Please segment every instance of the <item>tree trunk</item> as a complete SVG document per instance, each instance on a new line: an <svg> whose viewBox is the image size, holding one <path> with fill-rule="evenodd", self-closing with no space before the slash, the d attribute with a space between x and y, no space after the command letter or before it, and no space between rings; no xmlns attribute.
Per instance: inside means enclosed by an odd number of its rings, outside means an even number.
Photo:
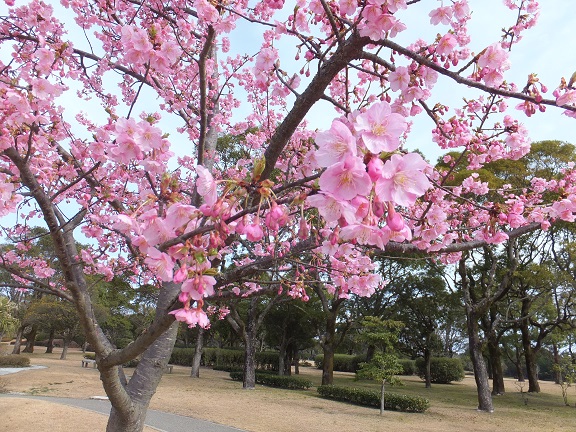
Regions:
<svg viewBox="0 0 576 432"><path fill-rule="evenodd" d="M55 330L51 328L47 344L46 353L52 354L53 352L54 339L55 335Z"/></svg>
<svg viewBox="0 0 576 432"><path fill-rule="evenodd" d="M191 377L195 378L199 378L200 367L203 349L204 339L204 328L198 328L198 332L195 347L192 364Z"/></svg>
<svg viewBox="0 0 576 432"><path fill-rule="evenodd" d="M496 336L493 332L489 332L488 339L488 351L490 359L490 363L492 372L492 395L503 395L505 392L505 388L503 371L502 364L501 353Z"/></svg>
<svg viewBox="0 0 576 432"><path fill-rule="evenodd" d="M63 349L60 358L60 360L66 360L68 348L69 347L70 339L69 337L64 337L63 342Z"/></svg>
<svg viewBox="0 0 576 432"><path fill-rule="evenodd" d="M516 346L515 349L515 359L517 359L513 362L515 367L516 371L517 380L520 382L524 382L525 380L523 371L522 367L521 356L522 358L520 349Z"/></svg>
<svg viewBox="0 0 576 432"><path fill-rule="evenodd" d="M530 346L529 350L525 350L525 358L527 374L528 381L529 385L528 392L532 392L536 393L540 392L540 388L538 380L538 371L534 351Z"/></svg>
<svg viewBox="0 0 576 432"><path fill-rule="evenodd" d="M288 355L287 350L288 346L285 333L284 331L279 347L278 374L279 375L281 376L286 375L286 362Z"/></svg>
<svg viewBox="0 0 576 432"><path fill-rule="evenodd" d="M424 351L424 355L425 375L425 388L431 388L431 353L429 349L425 347Z"/></svg>
<svg viewBox="0 0 576 432"><path fill-rule="evenodd" d="M257 309L257 299L253 298L250 303L248 310L244 341L245 343L244 371L243 388L246 389L251 390L255 389L255 374L256 364L255 360L256 348L256 331Z"/></svg>
<svg viewBox="0 0 576 432"><path fill-rule="evenodd" d="M37 333L38 327L36 324L33 324L31 330L29 333L25 335L26 339L26 343L25 347L22 351L22 352L27 353L33 353L34 351L35 341Z"/></svg>
<svg viewBox="0 0 576 432"><path fill-rule="evenodd" d="M553 346L553 353L555 376L555 384L561 384L562 382L562 374L560 366L560 356L558 346L554 341Z"/></svg>
<svg viewBox="0 0 576 432"><path fill-rule="evenodd" d="M522 301L522 317L524 317L520 324L521 335L527 376L529 384L528 392L536 393L540 392L540 387L538 381L538 375L536 361L536 352L532 347L530 333L528 326L528 316L531 303L531 299L526 299Z"/></svg>
<svg viewBox="0 0 576 432"><path fill-rule="evenodd" d="M469 310L469 306L467 306L467 324L470 354L473 366L475 381L476 381L479 405L478 406L479 411L493 412L494 411L488 376L486 365L482 353L482 344L479 335L479 328L477 318L473 312Z"/></svg>
<svg viewBox="0 0 576 432"><path fill-rule="evenodd" d="M175 343L178 327L178 322L174 322L143 354L129 382L125 387L130 398L117 406L113 404L107 426L106 432L142 432L149 403L157 388Z"/></svg>
<svg viewBox="0 0 576 432"><path fill-rule="evenodd" d="M323 360L322 381L322 385L332 385L333 383L334 354L333 348L333 344L323 344Z"/></svg>
<svg viewBox="0 0 576 432"><path fill-rule="evenodd" d="M255 389L255 368L256 370L255 361L255 354L256 350L255 345L255 341L251 335L246 339L245 344L244 371L243 388L249 390Z"/></svg>
<svg viewBox="0 0 576 432"><path fill-rule="evenodd" d="M326 323L326 331L322 345L324 357L323 360L322 385L332 385L333 383L334 355L335 345L336 313L331 311L328 316Z"/></svg>
<svg viewBox="0 0 576 432"><path fill-rule="evenodd" d="M299 349L296 347L295 346L293 358L294 360L294 371L295 375L299 375L299 362L300 360Z"/></svg>
<svg viewBox="0 0 576 432"><path fill-rule="evenodd" d="M385 380L382 380L381 386L380 403L380 415L383 415L385 408Z"/></svg>
<svg viewBox="0 0 576 432"><path fill-rule="evenodd" d="M20 327L19 327L15 338L15 342L12 354L20 354L21 350L21 342L23 335L24 330L26 326L22 326Z"/></svg>

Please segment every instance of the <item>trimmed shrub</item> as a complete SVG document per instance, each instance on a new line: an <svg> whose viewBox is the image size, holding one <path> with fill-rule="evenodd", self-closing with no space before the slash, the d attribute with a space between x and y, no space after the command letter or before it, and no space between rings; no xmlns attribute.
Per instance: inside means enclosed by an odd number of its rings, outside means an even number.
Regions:
<svg viewBox="0 0 576 432"><path fill-rule="evenodd" d="M403 369L402 373L400 374L405 375L414 375L416 372L416 365L414 360L406 359L401 359L397 362L399 362Z"/></svg>
<svg viewBox="0 0 576 432"><path fill-rule="evenodd" d="M237 350L214 348L204 348L203 353L203 359L202 364L206 366L216 366L239 367L241 368L244 362L244 350ZM190 358L190 367L191 364L193 353L193 349Z"/></svg>
<svg viewBox="0 0 576 432"><path fill-rule="evenodd" d="M303 378L290 376L281 376L273 374L269 372L256 372L256 383L262 385L293 390L300 390L309 389L313 384L312 382ZM243 381L243 372L230 372L230 377L235 381Z"/></svg>
<svg viewBox="0 0 576 432"><path fill-rule="evenodd" d="M242 367L237 367L223 366L215 365L211 367L213 368L212 369L217 371L232 372L238 372L242 373L243 370Z"/></svg>
<svg viewBox="0 0 576 432"><path fill-rule="evenodd" d="M464 377L464 370L462 361L458 358L438 357L432 357L430 366L431 382L439 384L447 384L453 381L461 381ZM417 373L420 378L425 379L425 364L423 358L417 358L416 363Z"/></svg>
<svg viewBox="0 0 576 432"><path fill-rule="evenodd" d="M256 368L266 370L278 371L279 359L279 352L273 351L263 351L261 352L257 352L255 357L256 363Z"/></svg>
<svg viewBox="0 0 576 432"><path fill-rule="evenodd" d="M338 354L334 354L334 364L333 371L350 372L356 372L359 368L360 363L366 362L366 355L356 355ZM322 354L315 356L314 360L315 364L318 369L322 369L324 356Z"/></svg>
<svg viewBox="0 0 576 432"><path fill-rule="evenodd" d="M328 385L318 386L317 390L322 397L351 403L359 405L368 406L380 408L380 393L376 391L355 388L334 386ZM385 393L385 409L406 412L416 412L421 413L426 411L429 407L429 400L418 396L412 396L389 393Z"/></svg>
<svg viewBox="0 0 576 432"><path fill-rule="evenodd" d="M194 353L194 348L174 348L172 352L171 356L168 363L183 366L191 366Z"/></svg>
<svg viewBox="0 0 576 432"><path fill-rule="evenodd" d="M240 350L223 349L219 348L204 348L202 355L201 364L205 366L210 366L218 370L227 370L242 369L244 362L244 351ZM259 369L278 370L278 366L279 356L278 352L266 351L264 352L257 352L255 356L256 366ZM194 348L174 348L169 363L172 364L191 367L194 353Z"/></svg>
<svg viewBox="0 0 576 432"><path fill-rule="evenodd" d="M89 354L91 353L86 354L86 352L83 357L86 359L91 360L95 360L95 354Z"/></svg>
<svg viewBox="0 0 576 432"><path fill-rule="evenodd" d="M30 359L27 357L19 355L15 355L9 354L11 355L4 355L0 356L0 367L30 367Z"/></svg>

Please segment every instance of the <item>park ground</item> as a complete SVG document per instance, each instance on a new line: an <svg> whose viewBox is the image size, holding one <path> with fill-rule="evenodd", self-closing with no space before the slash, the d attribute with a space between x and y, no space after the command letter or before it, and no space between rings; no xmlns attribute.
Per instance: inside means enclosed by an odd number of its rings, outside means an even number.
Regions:
<svg viewBox="0 0 576 432"><path fill-rule="evenodd" d="M190 368L175 366L172 374L165 374L151 404L152 409L203 419L253 432L319 432L333 430L340 432L378 432L382 431L407 432L455 432L464 430L474 432L504 431L547 432L576 430L576 388L568 388L570 407L564 406L560 387L550 382L541 382L542 392L534 395L523 393L513 380L507 380L507 394L495 398L496 411L492 414L477 412L474 379L468 375L462 382L448 385L433 385L432 389L425 389L423 383L416 377L401 377L407 386L392 391L408 394L418 394L430 399L432 407L424 414L402 413L389 411L380 417L377 409L362 407L319 398L314 390L290 391L259 386L253 391L242 390L241 383L231 381L227 373L204 368L199 379L190 378ZM32 365L41 365L47 368L22 371L0 377L0 392L78 398L105 396L96 369L81 367L82 354L80 350L71 350L66 361L59 360L60 352L56 348L53 354L44 354L44 347L36 347L35 353L29 355ZM107 416L55 403L13 397L1 397L0 402L0 431L35 432L42 429L63 432L91 432L105 430ZM375 385L366 382L354 383L352 374L336 372L336 384L355 386ZM301 375L319 384L320 372L312 367L302 367ZM9 347L4 345L0 347L0 353L8 353ZM147 427L146 432L154 430Z"/></svg>

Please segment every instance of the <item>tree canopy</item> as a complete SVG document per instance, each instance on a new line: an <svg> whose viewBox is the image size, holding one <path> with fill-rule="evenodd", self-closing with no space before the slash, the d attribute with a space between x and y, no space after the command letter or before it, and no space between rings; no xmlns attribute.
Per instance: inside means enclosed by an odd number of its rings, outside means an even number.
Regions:
<svg viewBox="0 0 576 432"><path fill-rule="evenodd" d="M233 1L205 0L92 2L62 0L60 7L37 0L22 4L7 0L9 9L0 20L0 43L7 56L0 59L0 212L4 242L15 245L1 255L0 265L13 275L15 283L52 294L74 305L83 331L94 349L103 384L113 406L108 430L137 431L173 345L177 321L203 326L228 313L227 300L272 292L306 300L312 283L339 299L373 295L384 283L372 258L380 253L439 252L444 262L457 262L462 251L515 238L560 221L573 222L576 209L576 173L572 164L546 178L533 177L519 189L504 186L492 190L475 172L453 184L454 173L463 162L468 170L478 170L490 163L519 159L530 152L530 139L520 117L536 115L547 108L574 118L576 94L571 82L541 83L534 70L526 82L508 82L509 53L538 21L538 4L532 0L504 0L504 7L517 12L507 27L488 46L474 47L467 23L475 16L466 0L430 5L429 22L436 35L427 41L407 27L403 17L419 4L419 0L357 0ZM93 274L111 281L118 275L128 275L131 286L153 285L159 288L151 324L123 349L117 349L98 324L91 292ZM409 151L412 118L426 117L432 130L430 142L459 153L443 158L446 167L434 167L417 152ZM26 258L37 223L47 229L59 270L58 282L50 280L52 269L45 260ZM478 93L451 110L432 94L439 77ZM315 109L331 111L331 125L318 131L312 123ZM141 355L135 377L127 381L119 366Z"/></svg>

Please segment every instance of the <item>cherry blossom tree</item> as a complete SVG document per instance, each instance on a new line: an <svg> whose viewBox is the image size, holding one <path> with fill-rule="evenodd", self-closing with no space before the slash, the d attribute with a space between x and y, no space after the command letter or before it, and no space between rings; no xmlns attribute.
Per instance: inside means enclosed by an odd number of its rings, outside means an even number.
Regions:
<svg viewBox="0 0 576 432"><path fill-rule="evenodd" d="M538 19L538 3L532 0L505 0L503 6L517 12L515 20L487 46L475 47L467 26L473 16L466 0L430 2L429 18L438 35L426 41L415 31L411 43L398 42L409 30L403 20L419 0L273 0L267 1L163 0L61 0L61 5L5 0L9 10L0 19L0 98L0 208L4 240L17 246L1 257L1 265L24 287L35 287L73 303L87 338L94 348L103 386L112 404L108 431L139 431L174 342L177 321L203 326L227 314L226 300L271 291L306 300L311 280L338 297L371 295L384 284L370 256L381 251L436 253L445 262L457 262L462 251L514 238L532 230L548 228L556 220L574 221L576 206L576 173L568 166L561 180L536 178L522 191L504 187L494 192L472 175L454 188L446 186L453 169L464 160L472 170L494 160L520 158L531 149L527 131L520 119L551 107L568 116L576 117L576 91L564 80L554 84L552 97L533 71L525 83L508 82L509 54ZM109 279L120 273L132 274L134 284L154 283L160 290L153 323L127 347L117 350L101 331L95 315L86 275L94 274ZM431 141L442 150L458 150L460 155L443 159L448 168L438 171L419 154L409 151L412 118L427 116L432 130ZM47 266L40 260L25 259L32 227L40 223L49 230L64 280L63 284L44 283ZM475 89L478 95L451 109L432 95L439 76L457 86ZM233 167L223 167L216 147L218 135L241 136L242 156ZM331 126L318 131L313 123L317 107L332 117ZM120 365L138 355L142 358L129 382ZM79 240L92 246L79 250Z"/></svg>

